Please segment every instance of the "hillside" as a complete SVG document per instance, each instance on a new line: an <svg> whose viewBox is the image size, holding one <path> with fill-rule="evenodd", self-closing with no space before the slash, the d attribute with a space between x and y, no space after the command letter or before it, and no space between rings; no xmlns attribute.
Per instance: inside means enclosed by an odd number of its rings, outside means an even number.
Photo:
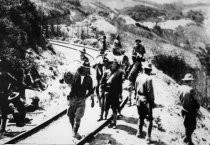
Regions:
<svg viewBox="0 0 210 145"><path fill-rule="evenodd" d="M98 48L98 39L103 35L107 36L108 45L110 50L114 39L118 33L121 38L123 48L125 48L127 57L131 58L131 52L134 45L135 39L140 38L146 49L146 59L153 63L156 95L156 104L159 106L154 110L155 122L155 139L160 139L167 144L181 144L181 139L183 136L182 119L180 112L181 108L178 97L179 93L179 83L184 74L192 71L196 79L196 89L198 93L198 99L203 106L208 107L210 100L208 92L209 87L206 80L208 79L206 68L207 68L209 56L207 54L208 50L206 46L209 42L209 38L206 32L206 19L200 23L198 21L202 16L198 11L198 19L192 19L189 15L182 13L185 9L176 4L167 4L157 3L153 0L146 2L142 0L109 0L103 1L81 0L77 3L73 0L30 0L35 4L36 8L39 13L39 23L42 23L43 33L47 38L58 39L88 45ZM59 99L64 96L66 96L66 92L62 93L67 88L58 83L58 79L63 73L68 66L70 59L65 55L69 54L64 51L59 53L59 48L56 48L56 55L49 51L42 51L39 55L34 52L34 60L39 67L39 71L44 77L49 85L45 92L41 95L45 96L41 101L46 108L50 106L50 102L52 98ZM200 112L200 118L198 122L197 129L193 135L195 144L210 145L209 133L210 135L210 116L207 110L201 107ZM189 9L190 5L185 4L185 8ZM204 57L204 62L202 62L200 56ZM39 25L39 33L42 26ZM170 27L171 23L175 24ZM58 90L54 90L55 86Z"/></svg>
<svg viewBox="0 0 210 145"><path fill-rule="evenodd" d="M210 70L209 67L208 45L210 40L208 33L208 22L207 11L202 11L195 9L198 7L203 7L207 8L208 4L203 1L199 3L195 1L189 2L171 1L174 3L164 3L164 1L156 3L152 1L147 2L139 0L111 1L113 0L103 1L81 0L75 5L72 0L62 1L41 1L33 0L37 5L38 7L43 9L46 17L44 21L46 36L52 38L58 37L56 38L66 39L75 42L91 45L97 48L97 40L100 36L105 34L109 43L111 44L116 34L122 35L122 43L127 51L127 54L130 55L132 47L136 38L141 38L148 51L147 56L153 60L155 56L162 55L162 54L171 57L177 57L186 64L189 69L177 72L168 72L171 73L180 73L178 79L182 75L192 69L197 79L197 90L200 94L199 99L202 100L209 96L208 85L206 82L208 71L204 74L203 71ZM55 10L59 11L63 12L54 16L50 14ZM189 11L191 7L193 11Z"/></svg>

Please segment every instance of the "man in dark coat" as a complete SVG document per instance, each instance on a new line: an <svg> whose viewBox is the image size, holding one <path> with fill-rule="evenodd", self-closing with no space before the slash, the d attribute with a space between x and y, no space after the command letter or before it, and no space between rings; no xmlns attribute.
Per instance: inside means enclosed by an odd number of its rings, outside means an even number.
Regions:
<svg viewBox="0 0 210 145"><path fill-rule="evenodd" d="M86 103L85 105L86 99L87 97L91 96L91 97L94 102L93 97L93 85L92 78L88 75L89 71L89 67L86 67L89 65L85 64L88 62L84 62L83 65L78 68L76 73L73 74L73 78L71 84L71 91L67 98L68 99L70 104L68 110L67 114L69 117L70 122L72 126L73 133L73 137L76 139L80 140L81 138L82 137L78 134L78 130L80 126L81 119L84 115L85 109Z"/></svg>
<svg viewBox="0 0 210 145"><path fill-rule="evenodd" d="M123 72L119 67L119 63L115 60L114 60L111 65L109 70L106 71L102 77L101 82L101 88L104 90L106 99L106 106L105 110L106 114L105 113L105 118L107 117L110 106L113 112L113 118L111 123L109 127L117 128L116 127L117 115L117 111L119 107L119 99L122 94L122 90L123 76L124 73Z"/></svg>
<svg viewBox="0 0 210 145"><path fill-rule="evenodd" d="M191 139L192 134L196 128L196 119L197 113L200 107L200 106L196 99L195 94L196 94L194 89L192 87L194 79L192 74L186 74L184 78L182 80L184 84L181 86L180 91L180 99L182 106L182 110L181 112L184 119L185 135L184 142L187 143L192 144L192 137Z"/></svg>
<svg viewBox="0 0 210 145"><path fill-rule="evenodd" d="M106 35L102 36L101 41L101 45L100 54L104 54L107 49L107 47L106 36L104 36Z"/></svg>
<svg viewBox="0 0 210 145"><path fill-rule="evenodd" d="M10 88L12 85L19 86L25 85L20 82L13 76L8 72L7 66L6 62L2 62L0 59L0 101L1 119L1 128L0 132L4 132L6 131L7 115L13 112L9 106L10 103L16 99L20 99L16 97L20 96L17 94L19 93L14 94L12 97L8 97L11 95Z"/></svg>
<svg viewBox="0 0 210 145"><path fill-rule="evenodd" d="M151 134L153 122L153 115L154 99L154 95L152 79L150 75L152 70L152 68L151 64L146 63L144 66L144 70L143 74L138 75L137 79L136 80L135 87L136 103L139 117L138 124L138 128L137 137L142 138L143 138L143 129L144 121L146 118L149 122L147 136L147 140L150 141L151 141Z"/></svg>
<svg viewBox="0 0 210 145"><path fill-rule="evenodd" d="M99 104L99 106L101 110L100 116L98 120L99 121L103 120L104 119L103 117L105 109L106 100L105 99L104 90L101 89L101 87L100 82L103 75L105 71L106 70L107 70L109 65L109 61L107 57L106 56L102 56L97 63L97 64L94 65L94 67L96 70L96 78L97 82L96 86L95 90L96 88L96 94L98 98Z"/></svg>

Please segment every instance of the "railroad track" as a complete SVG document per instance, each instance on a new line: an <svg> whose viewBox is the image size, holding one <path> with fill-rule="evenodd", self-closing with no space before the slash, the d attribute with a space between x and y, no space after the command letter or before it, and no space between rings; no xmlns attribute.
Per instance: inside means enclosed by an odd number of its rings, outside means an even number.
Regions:
<svg viewBox="0 0 210 145"><path fill-rule="evenodd" d="M20 142L37 133L48 126L52 125L50 124L54 122L55 122L60 118L66 114L67 110L63 110L63 111L59 113L53 117L44 122L40 124L28 131L16 136L17 137L15 137L4 143L2 144L15 144ZM94 138L94 136L104 128L111 122L112 118L111 116L109 119L108 119L98 127L85 136L82 140L81 140L75 145L83 145L89 141ZM126 98L121 105L121 110L124 107L128 99ZM37 144L36 142L35 144Z"/></svg>
<svg viewBox="0 0 210 145"><path fill-rule="evenodd" d="M45 128L51 124L53 122L55 122L60 118L66 114L67 110L65 109L51 118L43 122L31 129L12 138L8 141L7 141L2 144L14 144L20 142L37 133L41 130ZM111 117L108 119L98 127L85 136L84 138L77 143L77 145L82 145L89 141L92 138L105 127L111 122L112 117ZM92 51L99 51L96 49L84 46L73 44L69 45L69 43L67 42L63 42L51 40L49 41L54 45L60 46L63 47L72 49L76 51L82 51L79 49L84 48L85 48ZM124 107L127 101L127 98L126 98L121 105L121 110ZM88 53L88 56L89 54L94 60L94 56L91 56L92 55ZM73 47L74 46L76 47Z"/></svg>
<svg viewBox="0 0 210 145"><path fill-rule="evenodd" d="M78 47L85 48L90 50L99 51L98 49L93 47L80 44L71 43L67 41L63 41L51 39L47 39L52 43L54 42L55 43L67 44L71 44L70 45Z"/></svg>

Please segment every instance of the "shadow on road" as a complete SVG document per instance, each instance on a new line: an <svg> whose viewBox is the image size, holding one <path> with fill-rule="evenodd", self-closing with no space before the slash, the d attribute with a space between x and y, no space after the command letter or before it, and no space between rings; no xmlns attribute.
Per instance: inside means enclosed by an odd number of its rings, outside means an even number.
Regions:
<svg viewBox="0 0 210 145"><path fill-rule="evenodd" d="M137 131L137 130L129 126L123 125L117 125L116 129L122 130L128 132L128 134L132 135L136 135Z"/></svg>
<svg viewBox="0 0 210 145"><path fill-rule="evenodd" d="M118 120L122 120L126 122L127 123L133 124L137 124L138 120L138 118L129 117L123 116Z"/></svg>
<svg viewBox="0 0 210 145"><path fill-rule="evenodd" d="M94 139L89 145L124 145L120 143L116 141L117 140L111 137L112 135L113 134L109 134L101 133L103 134L98 134Z"/></svg>

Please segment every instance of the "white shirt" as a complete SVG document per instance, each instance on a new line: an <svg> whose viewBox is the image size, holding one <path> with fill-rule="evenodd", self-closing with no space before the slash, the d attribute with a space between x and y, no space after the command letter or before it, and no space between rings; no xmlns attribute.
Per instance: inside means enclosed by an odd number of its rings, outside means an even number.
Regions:
<svg viewBox="0 0 210 145"><path fill-rule="evenodd" d="M82 84L85 76L81 76L81 84Z"/></svg>

